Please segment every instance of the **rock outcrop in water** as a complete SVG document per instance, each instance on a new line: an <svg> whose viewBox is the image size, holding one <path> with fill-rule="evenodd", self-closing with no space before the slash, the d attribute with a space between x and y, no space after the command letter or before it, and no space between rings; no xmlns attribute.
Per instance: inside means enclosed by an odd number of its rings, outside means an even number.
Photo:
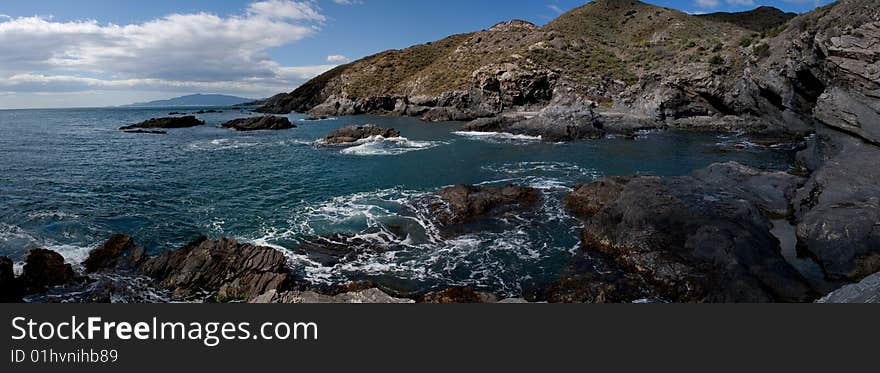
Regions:
<svg viewBox="0 0 880 373"><path fill-rule="evenodd" d="M119 129L125 131L143 129L174 129L194 127L204 125L204 121L199 120L194 116L186 116L182 117L177 117L155 118L133 125L122 127Z"/></svg>
<svg viewBox="0 0 880 373"><path fill-rule="evenodd" d="M229 121L222 125L223 128L229 128L238 131L280 130L284 130L296 128L286 117L270 116L264 116L260 117L242 118Z"/></svg>
<svg viewBox="0 0 880 373"><path fill-rule="evenodd" d="M147 257L139 247L128 236L114 235L106 243L92 251L83 266L91 273L125 273L130 271L150 277L161 287L169 290L173 299L184 300L207 296L221 302L250 299L271 290L285 290L291 285L292 279L283 254L275 249L245 244L229 239L210 240L202 237L176 250L153 257Z"/></svg>
<svg viewBox="0 0 880 373"><path fill-rule="evenodd" d="M792 191L797 184L797 179L762 173L734 164L726 164L686 177L662 177L646 176L610 178L578 186L566 199L568 208L584 221L582 244L585 250L609 256L623 268L643 276L658 294L678 302L765 302L776 301L803 302L815 299L816 295L797 271L786 262L779 252L779 242L770 232L771 224L762 212L775 210L774 198ZM765 185L760 182L728 183L731 174L736 178L774 179L775 185ZM738 190L739 185L752 185L756 187Z"/></svg>
<svg viewBox="0 0 880 373"><path fill-rule="evenodd" d="M322 143L329 145L334 145L352 143L375 136L380 136L386 138L393 138L400 137L400 133L397 129L381 127L374 125L350 125L332 131L322 139Z"/></svg>
<svg viewBox="0 0 880 373"><path fill-rule="evenodd" d="M540 191L534 188L510 185L498 187L486 186L458 185L444 188L431 197L437 197L416 202L423 205L433 213L433 217L443 225L453 225L467 223L482 219L501 215L506 212L529 209L535 206L542 198Z"/></svg>

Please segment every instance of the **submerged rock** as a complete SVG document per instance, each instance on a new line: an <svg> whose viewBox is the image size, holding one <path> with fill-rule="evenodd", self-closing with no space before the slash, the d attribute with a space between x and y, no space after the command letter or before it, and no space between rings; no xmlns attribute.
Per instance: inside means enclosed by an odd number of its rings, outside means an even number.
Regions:
<svg viewBox="0 0 880 373"><path fill-rule="evenodd" d="M375 288L340 294L332 296L309 291L299 291L279 292L275 290L271 290L265 293L250 299L248 303L252 303L267 304L271 303L290 304L308 303L313 304L323 304L330 303L334 304L349 303L365 304L369 303L374 304L393 304L414 303L413 299L395 298Z"/></svg>
<svg viewBox="0 0 880 373"><path fill-rule="evenodd" d="M333 266L340 263L352 260L362 253L367 252L379 252L384 251L382 247L355 236L343 234L331 234L323 236L306 239L292 249L293 252L303 255L306 255L309 259L319 263L324 266Z"/></svg>
<svg viewBox="0 0 880 373"><path fill-rule="evenodd" d="M608 256L626 270L642 275L659 295L677 302L769 302L773 301L802 302L814 299L816 295L797 271L787 263L780 253L778 240L770 233L772 225L756 203L739 197L731 187L707 182L697 177L669 177L640 176L634 177L606 179L578 186L566 199L567 207L585 223L582 233L582 245L589 252L598 252Z"/></svg>
<svg viewBox="0 0 880 373"><path fill-rule="evenodd" d="M433 195L438 199L420 201L434 216L439 222L445 225L461 224L495 216L511 211L528 209L534 207L542 198L541 192L534 188L511 185L498 187L484 186L457 185L445 188Z"/></svg>
<svg viewBox="0 0 880 373"><path fill-rule="evenodd" d="M352 143L375 136L380 136L386 138L394 138L402 136L397 129L388 128L372 125L354 125L344 127L331 131L328 135L323 138L322 142L329 145Z"/></svg>
<svg viewBox="0 0 880 373"><path fill-rule="evenodd" d="M76 276L71 265L66 263L63 257L58 253L54 251L45 249L33 249L28 255L21 275L18 279L24 294L37 294L46 292L51 287L70 284L76 281Z"/></svg>
<svg viewBox="0 0 880 373"><path fill-rule="evenodd" d="M296 128L286 117L268 116L259 117L241 118L229 121L222 125L223 128L229 128L238 131L278 130L284 130Z"/></svg>
<svg viewBox="0 0 880 373"><path fill-rule="evenodd" d="M137 134L149 134L162 135L166 135L168 131L154 130L143 130L137 129L139 130L123 130L124 133Z"/></svg>
<svg viewBox="0 0 880 373"><path fill-rule="evenodd" d="M153 129L168 129L187 128L205 125L204 121L199 120L194 116L186 116L182 117L155 118L133 125L120 127L120 130Z"/></svg>
<svg viewBox="0 0 880 373"><path fill-rule="evenodd" d="M859 283L848 285L841 288L827 295L818 301L818 303L880 303L880 273L875 274L867 277Z"/></svg>

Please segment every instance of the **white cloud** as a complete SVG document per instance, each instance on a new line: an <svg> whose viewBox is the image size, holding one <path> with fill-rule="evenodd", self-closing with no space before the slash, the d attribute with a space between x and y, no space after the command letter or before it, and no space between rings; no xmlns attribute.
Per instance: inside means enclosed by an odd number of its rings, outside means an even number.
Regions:
<svg viewBox="0 0 880 373"><path fill-rule="evenodd" d="M325 21L326 19L318 10L314 4L310 2L302 2L283 0L267 0L253 3L249 5L248 10L250 14L269 18L278 19L304 20L315 21Z"/></svg>
<svg viewBox="0 0 880 373"><path fill-rule="evenodd" d="M103 24L93 20L57 22L50 17L0 17L0 90L30 92L49 91L144 89L179 89L239 92L274 92L289 91L303 81L329 69L332 65L293 67L283 66L268 54L269 49L291 44L316 33L325 19L313 1L268 0L252 3L242 14L223 17L210 13L174 14L142 23L125 25Z"/></svg>
<svg viewBox="0 0 880 373"><path fill-rule="evenodd" d="M705 9L711 9L716 8L720 6L720 0L695 0L695 5L698 7Z"/></svg>
<svg viewBox="0 0 880 373"><path fill-rule="evenodd" d="M334 3L342 5L362 4L364 3L360 0L333 0Z"/></svg>
<svg viewBox="0 0 880 373"><path fill-rule="evenodd" d="M564 12L565 11L558 6L553 4L547 5L547 7L553 11L559 14L563 14Z"/></svg>
<svg viewBox="0 0 880 373"><path fill-rule="evenodd" d="M726 0L727 3L731 5L738 6L754 6L755 4L754 0Z"/></svg>
<svg viewBox="0 0 880 373"><path fill-rule="evenodd" d="M346 56L342 55L330 55L326 57L327 62L334 63L339 63L346 62L349 60Z"/></svg>

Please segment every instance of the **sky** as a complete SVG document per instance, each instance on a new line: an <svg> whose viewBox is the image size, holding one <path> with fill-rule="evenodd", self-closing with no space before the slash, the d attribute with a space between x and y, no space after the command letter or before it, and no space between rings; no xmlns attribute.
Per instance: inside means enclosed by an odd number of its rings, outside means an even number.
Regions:
<svg viewBox="0 0 880 373"><path fill-rule="evenodd" d="M397 49L443 38L452 34L482 30L504 20L522 19L543 25L566 11L585 4L587 0L455 0L433 1L390 0L96 0L0 0L0 109L114 106L197 93L219 93L259 99L290 90L332 67L388 49ZM803 13L833 0L649 0L645 2L693 13L748 10L761 5L769 5L788 11Z"/></svg>

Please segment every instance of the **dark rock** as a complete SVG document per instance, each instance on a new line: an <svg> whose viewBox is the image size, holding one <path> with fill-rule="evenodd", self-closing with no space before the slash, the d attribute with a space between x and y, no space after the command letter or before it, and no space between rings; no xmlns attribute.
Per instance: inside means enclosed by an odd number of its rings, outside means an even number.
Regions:
<svg viewBox="0 0 880 373"><path fill-rule="evenodd" d="M305 121L316 121L325 120L329 118L328 116L309 116L309 117L302 119Z"/></svg>
<svg viewBox="0 0 880 373"><path fill-rule="evenodd" d="M500 299L497 295L489 293L477 291L470 287L454 287L428 293L421 298L420 303L447 304L480 303L497 303Z"/></svg>
<svg viewBox="0 0 880 373"><path fill-rule="evenodd" d="M833 132L819 132L816 140L819 148L809 150L812 165L818 168L798 192L794 200L798 223L797 234L800 248L815 258L829 278L835 280L858 281L871 274L880 271L880 195L880 170L876 165L880 155L880 148L857 138Z"/></svg>
<svg viewBox="0 0 880 373"><path fill-rule="evenodd" d="M354 236L342 234L333 234L306 239L292 249L296 253L305 255L310 259L319 263L324 266L333 266L342 262L353 260L360 254L366 252L379 252L383 251L383 247Z"/></svg>
<svg viewBox="0 0 880 373"><path fill-rule="evenodd" d="M762 210L766 215L776 218L783 218L791 215L790 202L794 197L797 189L805 182L804 178L784 172L768 172L745 166L735 162L715 163L704 169L696 171L693 176L701 181L725 190L727 192L749 201Z"/></svg>
<svg viewBox="0 0 880 373"><path fill-rule="evenodd" d="M331 131L322 141L326 144L333 145L338 144L353 143L357 141L375 136L381 136L385 138L391 138L400 137L400 132L395 129L388 128L372 125L354 125L344 127Z"/></svg>
<svg viewBox="0 0 880 373"><path fill-rule="evenodd" d="M579 186L565 201L573 213L583 219L582 244L588 252L600 252L612 258L625 269L642 275L660 296L679 302L767 302L774 301L801 302L813 300L816 295L797 271L787 263L780 253L779 242L770 232L772 225L755 203L741 198L727 187L706 182L697 177L666 177L641 176L604 180Z"/></svg>
<svg viewBox="0 0 880 373"><path fill-rule="evenodd" d="M560 275L560 279L555 282L527 287L524 293L527 300L534 302L567 303L630 303L655 296L639 275L626 273L613 263L602 259L600 254L594 253L579 252L572 260L571 264L567 266Z"/></svg>
<svg viewBox="0 0 880 373"><path fill-rule="evenodd" d="M37 294L46 292L51 287L65 285L72 283L77 280L71 265L66 263L63 257L55 251L44 249L33 249L29 254L26 260L22 273L18 280L24 290L24 294Z"/></svg>
<svg viewBox="0 0 880 373"><path fill-rule="evenodd" d="M845 286L827 295L818 301L818 303L841 303L860 304L871 303L876 304L880 303L880 273L875 274L867 277L859 283Z"/></svg>
<svg viewBox="0 0 880 373"><path fill-rule="evenodd" d="M286 117L268 116L264 116L260 117L242 118L229 121L222 125L222 127L234 129L238 131L278 130L284 130L296 128Z"/></svg>
<svg viewBox="0 0 880 373"><path fill-rule="evenodd" d="M135 134L149 134L162 135L166 135L167 133L166 131L156 130L125 130L122 132L126 133Z"/></svg>
<svg viewBox="0 0 880 373"><path fill-rule="evenodd" d="M535 206L542 198L540 191L534 188L510 185L500 187L458 185L445 188L433 195L434 199L426 199L418 202L434 213L435 218L441 223L445 225L461 224L495 216L511 211L529 209Z"/></svg>
<svg viewBox="0 0 880 373"><path fill-rule="evenodd" d="M147 129L153 129L157 128L166 129L189 128L204 125L206 122L198 120L195 116L186 116L182 117L155 118L133 125L121 127L120 130Z"/></svg>
<svg viewBox="0 0 880 373"><path fill-rule="evenodd" d="M83 263L86 273L129 271L136 270L146 259L146 254L144 249L135 244L132 238L126 235L117 234L112 236L103 244L90 252L88 257Z"/></svg>
<svg viewBox="0 0 880 373"><path fill-rule="evenodd" d="M0 303L14 303L22 301L23 290L15 277L13 263L11 259L7 257L0 257Z"/></svg>
<svg viewBox="0 0 880 373"><path fill-rule="evenodd" d="M143 273L155 279L162 286L171 290L174 299L185 299L197 296L205 292L214 294L217 301L222 302L241 300L247 300L272 290L284 291L292 280L283 253L268 247L262 247L241 243L227 238L211 241L203 237L175 251L165 253L157 257L148 259L141 267Z"/></svg>

